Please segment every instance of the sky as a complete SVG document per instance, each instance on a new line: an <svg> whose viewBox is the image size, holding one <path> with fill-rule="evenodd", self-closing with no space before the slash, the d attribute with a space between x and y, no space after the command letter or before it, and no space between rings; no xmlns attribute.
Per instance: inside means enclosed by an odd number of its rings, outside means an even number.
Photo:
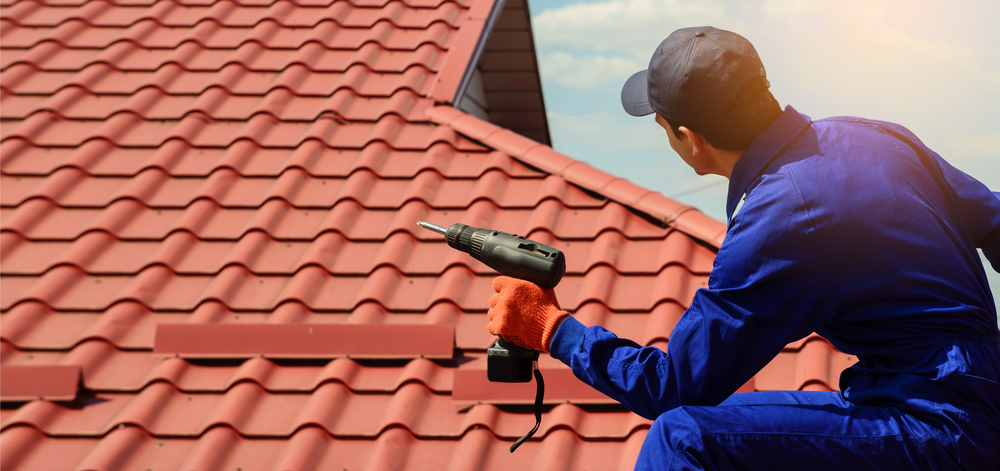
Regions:
<svg viewBox="0 0 1000 471"><path fill-rule="evenodd" d="M620 102L621 85L632 73L646 68L655 48L673 30L684 27L709 25L739 33L754 45L765 67L771 90L782 107L789 105L814 119L847 115L890 121L905 126L956 167L975 177L994 191L1000 191L1000 32L1000 3L995 0L756 0L528 0L553 147L558 151L690 205L723 222L728 180L719 176L697 176L670 148L664 131L650 117L634 118L623 112ZM1000 302L1000 275L987 268L995 298Z"/></svg>

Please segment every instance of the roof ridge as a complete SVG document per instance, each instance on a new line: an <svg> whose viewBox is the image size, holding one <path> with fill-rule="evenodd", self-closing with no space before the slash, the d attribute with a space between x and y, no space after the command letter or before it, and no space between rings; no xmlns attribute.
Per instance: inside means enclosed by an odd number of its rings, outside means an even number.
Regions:
<svg viewBox="0 0 1000 471"><path fill-rule="evenodd" d="M569 182L647 215L663 224L674 228L717 249L721 246L727 229L724 224L706 215L696 208L681 203L652 190L642 187L558 152L550 147L447 105L439 105L426 110L427 117L434 123L452 128L456 132L484 145L507 153L513 158L548 173L559 176Z"/></svg>

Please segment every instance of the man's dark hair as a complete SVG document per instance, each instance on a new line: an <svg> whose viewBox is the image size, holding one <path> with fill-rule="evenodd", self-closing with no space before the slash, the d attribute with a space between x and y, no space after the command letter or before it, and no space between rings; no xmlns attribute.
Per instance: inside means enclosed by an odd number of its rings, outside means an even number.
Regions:
<svg viewBox="0 0 1000 471"><path fill-rule="evenodd" d="M758 135L772 124L782 113L782 109L769 90L769 83L765 77L757 77L747 81L737 94L724 121L720 123L704 125L690 125L675 122L663 116L676 137L680 137L679 127L684 126L702 135L714 148L733 151L745 151Z"/></svg>

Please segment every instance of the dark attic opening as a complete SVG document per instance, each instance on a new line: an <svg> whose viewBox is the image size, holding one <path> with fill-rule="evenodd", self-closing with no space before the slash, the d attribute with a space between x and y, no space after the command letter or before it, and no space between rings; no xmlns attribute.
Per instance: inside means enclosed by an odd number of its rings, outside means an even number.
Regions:
<svg viewBox="0 0 1000 471"><path fill-rule="evenodd" d="M495 4L486 22L486 26L458 88L454 102L455 107L480 118L547 145L551 144L530 20L530 14L526 0L499 0Z"/></svg>

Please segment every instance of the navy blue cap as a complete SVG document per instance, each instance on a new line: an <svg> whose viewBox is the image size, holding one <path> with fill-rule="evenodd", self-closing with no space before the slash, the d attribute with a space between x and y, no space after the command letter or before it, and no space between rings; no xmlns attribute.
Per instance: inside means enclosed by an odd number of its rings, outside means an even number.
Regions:
<svg viewBox="0 0 1000 471"><path fill-rule="evenodd" d="M765 70L755 49L749 41L736 33L708 26L679 29L670 34L658 47L650 61L648 69L637 72L626 81L621 94L622 105L627 113L634 116L645 116L656 112L675 122L693 125L717 123L723 121L735 97L744 84L752 78L765 76Z"/></svg>

